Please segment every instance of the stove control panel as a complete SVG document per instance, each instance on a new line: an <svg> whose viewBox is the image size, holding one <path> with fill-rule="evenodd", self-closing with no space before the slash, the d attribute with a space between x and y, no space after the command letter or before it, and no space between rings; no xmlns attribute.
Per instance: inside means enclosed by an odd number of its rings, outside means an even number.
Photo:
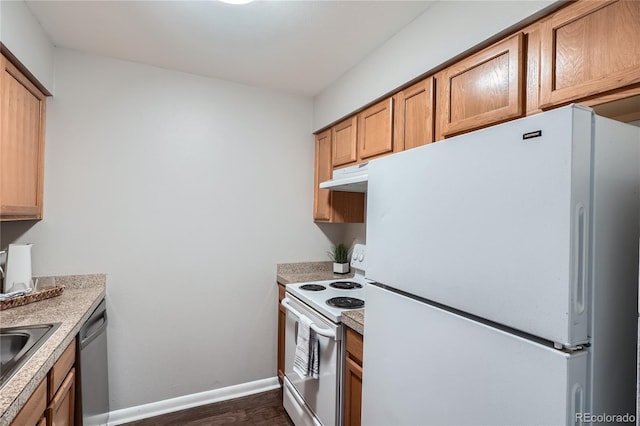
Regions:
<svg viewBox="0 0 640 426"><path fill-rule="evenodd" d="M364 271L366 270L366 246L363 244L355 244L352 251L350 264L352 268L358 269Z"/></svg>

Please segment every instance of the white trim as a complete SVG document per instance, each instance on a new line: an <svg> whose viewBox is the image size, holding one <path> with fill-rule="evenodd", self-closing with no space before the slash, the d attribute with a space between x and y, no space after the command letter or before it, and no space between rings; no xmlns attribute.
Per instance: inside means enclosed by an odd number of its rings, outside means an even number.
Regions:
<svg viewBox="0 0 640 426"><path fill-rule="evenodd" d="M132 407L111 411L109 419L109 426L113 426L181 410L237 398L258 393L280 388L280 384L277 377L274 377L226 387L178 397Z"/></svg>

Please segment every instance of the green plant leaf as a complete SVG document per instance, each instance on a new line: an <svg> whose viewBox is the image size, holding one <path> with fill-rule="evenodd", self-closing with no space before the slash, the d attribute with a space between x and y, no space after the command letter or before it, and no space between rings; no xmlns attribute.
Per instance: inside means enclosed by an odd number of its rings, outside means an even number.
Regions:
<svg viewBox="0 0 640 426"><path fill-rule="evenodd" d="M332 251L327 252L330 259L337 263L348 263L350 254L352 250L343 243L339 243L333 247Z"/></svg>

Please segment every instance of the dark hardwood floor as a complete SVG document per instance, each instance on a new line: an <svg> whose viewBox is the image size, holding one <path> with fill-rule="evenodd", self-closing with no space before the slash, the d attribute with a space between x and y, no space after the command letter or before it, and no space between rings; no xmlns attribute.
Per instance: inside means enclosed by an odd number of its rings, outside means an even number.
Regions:
<svg viewBox="0 0 640 426"><path fill-rule="evenodd" d="M166 426L183 425L194 426L217 425L236 425L293 426L282 405L282 389L277 389L271 391L189 409L128 423L123 426Z"/></svg>

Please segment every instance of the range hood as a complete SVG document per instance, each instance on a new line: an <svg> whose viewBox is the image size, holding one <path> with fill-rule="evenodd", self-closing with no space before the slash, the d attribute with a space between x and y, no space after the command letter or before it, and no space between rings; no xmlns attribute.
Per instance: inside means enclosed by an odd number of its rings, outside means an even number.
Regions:
<svg viewBox="0 0 640 426"><path fill-rule="evenodd" d="M367 192L368 172L368 162L367 162L339 169L333 171L332 180L326 181L319 184L320 189L328 189L347 192Z"/></svg>

